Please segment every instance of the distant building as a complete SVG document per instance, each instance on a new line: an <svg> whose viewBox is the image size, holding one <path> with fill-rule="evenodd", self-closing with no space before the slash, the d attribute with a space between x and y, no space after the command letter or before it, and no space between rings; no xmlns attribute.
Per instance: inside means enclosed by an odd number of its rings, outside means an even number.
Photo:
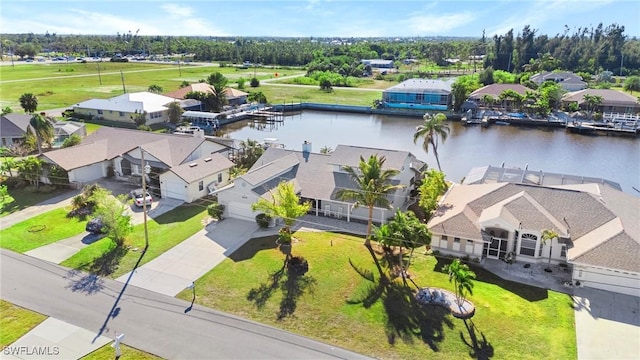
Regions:
<svg viewBox="0 0 640 360"><path fill-rule="evenodd" d="M179 89L175 91L165 94L165 96L180 99L184 99L187 94L191 92L201 92L207 94L212 94L216 92L213 87L207 83L195 83ZM232 106L236 106L241 105L247 103L247 99L248 93L242 91L237 89L227 87L224 91L228 104ZM192 110L204 110L202 109L189 109Z"/></svg>
<svg viewBox="0 0 640 360"><path fill-rule="evenodd" d="M445 111L449 109L452 103L451 82L438 80L418 79L410 79L391 87L383 91L382 102L384 107L409 109L436 110Z"/></svg>
<svg viewBox="0 0 640 360"><path fill-rule="evenodd" d="M588 110L588 105L584 97L586 95L599 96L603 99L602 104L597 107L596 111L600 112L615 113L628 113L632 114L640 112L640 103L637 97L631 95L620 91L608 89L585 89L580 91L570 92L564 95L561 100L563 107L575 102L581 110Z"/></svg>
<svg viewBox="0 0 640 360"><path fill-rule="evenodd" d="M547 81L552 81L560 85L564 90L569 91L576 91L586 89L588 85L581 77L577 75L572 72L544 72L533 75L530 78L531 81L539 85Z"/></svg>
<svg viewBox="0 0 640 360"><path fill-rule="evenodd" d="M73 106L74 113L84 115L89 115L99 120L105 120L129 124L134 124L132 117L142 113L146 113L147 125L166 122L168 121L168 109L167 105L172 102L179 101L174 98L148 92L138 92L136 93L128 93L108 99L92 99L77 104Z"/></svg>
<svg viewBox="0 0 640 360"><path fill-rule="evenodd" d="M394 62L393 60L373 59L364 59L360 61L362 62L362 64L371 66L372 68L381 69L393 69L394 67Z"/></svg>

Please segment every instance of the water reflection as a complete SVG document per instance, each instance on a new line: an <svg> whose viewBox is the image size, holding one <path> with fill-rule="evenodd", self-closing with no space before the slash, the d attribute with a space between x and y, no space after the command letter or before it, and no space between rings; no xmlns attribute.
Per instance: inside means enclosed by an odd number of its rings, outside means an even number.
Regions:
<svg viewBox="0 0 640 360"><path fill-rule="evenodd" d="M466 127L457 122L449 122L451 130L448 140L439 146L438 150L443 170L451 181L460 181L472 167L490 165L499 166L504 162L506 166L523 168L528 165L528 169L604 178L620 183L624 191L638 195L631 187L640 188L640 139L632 138L597 136L588 136L566 133L563 129L529 128L495 125L487 129L476 126ZM438 167L430 149L427 154L422 148L422 141L414 144L412 140L416 126L422 123L421 119L358 114L306 111L298 114L285 117L284 123L271 126L267 125L264 129L250 128L248 120L224 126L223 132L232 138L262 140L266 137L275 137L289 149L301 150L301 145L305 140L313 143L313 151L317 152L324 146L335 147L340 144L403 150L411 152L428 163L430 167Z"/></svg>

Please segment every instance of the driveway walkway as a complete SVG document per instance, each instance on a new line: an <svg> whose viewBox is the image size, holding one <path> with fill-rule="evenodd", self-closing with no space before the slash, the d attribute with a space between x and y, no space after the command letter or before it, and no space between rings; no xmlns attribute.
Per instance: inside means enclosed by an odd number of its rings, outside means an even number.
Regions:
<svg viewBox="0 0 640 360"><path fill-rule="evenodd" d="M94 342L95 332L87 330L54 318L48 318L19 339L3 350L3 359L41 359L49 357L59 359L78 359L96 350L110 342L112 340L105 336L99 336Z"/></svg>
<svg viewBox="0 0 640 360"><path fill-rule="evenodd" d="M617 359L640 359L640 298L601 290L586 288L575 288L574 293L574 304L578 359L582 360Z"/></svg>
<svg viewBox="0 0 640 360"><path fill-rule="evenodd" d="M212 222L205 228L148 263L136 269L128 284L167 295L174 296L212 269L246 242L258 228L255 222L229 218L219 222ZM116 280L124 283L129 279L130 273L127 273Z"/></svg>

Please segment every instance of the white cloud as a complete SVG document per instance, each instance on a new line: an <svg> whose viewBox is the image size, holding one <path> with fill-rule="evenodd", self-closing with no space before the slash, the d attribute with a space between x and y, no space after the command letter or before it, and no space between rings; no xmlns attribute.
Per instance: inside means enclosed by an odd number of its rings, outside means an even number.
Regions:
<svg viewBox="0 0 640 360"><path fill-rule="evenodd" d="M169 14L171 15L175 15L181 17L188 17L192 15L193 14L193 10L189 7L175 4L164 4L160 7Z"/></svg>

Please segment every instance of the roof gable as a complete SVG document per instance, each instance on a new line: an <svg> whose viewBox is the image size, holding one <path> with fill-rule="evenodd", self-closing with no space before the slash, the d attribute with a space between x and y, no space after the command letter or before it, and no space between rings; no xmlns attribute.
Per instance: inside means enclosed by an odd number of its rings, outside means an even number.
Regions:
<svg viewBox="0 0 640 360"><path fill-rule="evenodd" d="M20 137L24 136L30 123L31 115L10 113L3 115L0 119L0 137Z"/></svg>
<svg viewBox="0 0 640 360"><path fill-rule="evenodd" d="M224 170L229 169L235 165L229 160L221 154L214 153L208 156L173 167L168 171L173 173L187 183L192 183L206 177L220 172Z"/></svg>

